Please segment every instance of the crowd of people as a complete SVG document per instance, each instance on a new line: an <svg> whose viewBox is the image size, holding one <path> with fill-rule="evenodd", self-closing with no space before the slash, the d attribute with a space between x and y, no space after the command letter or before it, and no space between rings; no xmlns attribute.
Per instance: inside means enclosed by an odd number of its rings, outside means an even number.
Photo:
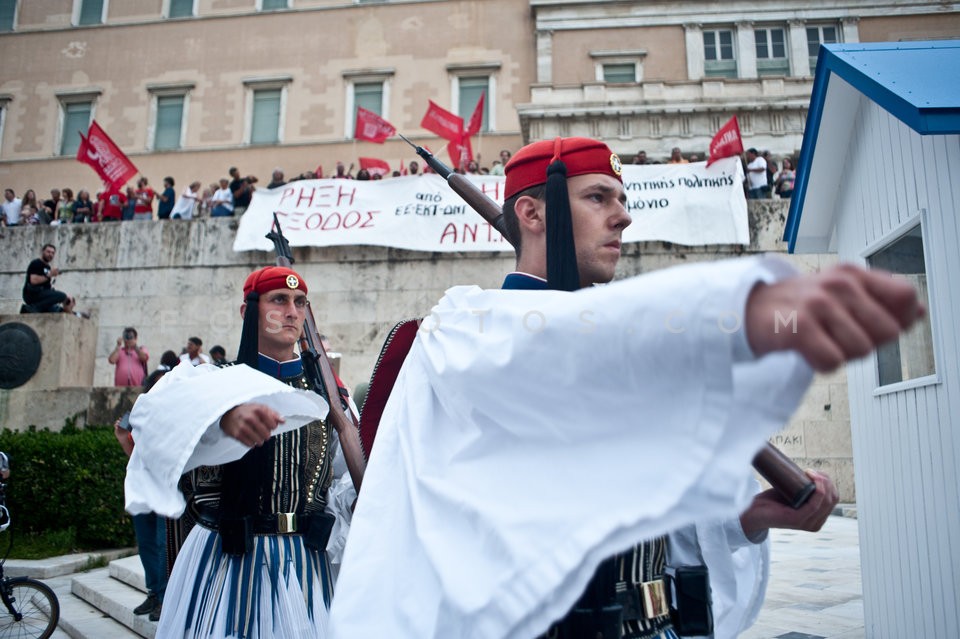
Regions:
<svg viewBox="0 0 960 639"><path fill-rule="evenodd" d="M216 217L241 215L249 205L258 180L254 175L242 175L236 167L231 167L228 176L204 187L200 181L193 181L177 194L174 177L166 176L159 192L152 188L147 177L141 175L135 186L103 190L92 195L88 189L55 188L51 190L48 199L40 200L33 189L27 189L19 198L13 189L6 189L0 207L0 225L59 224L161 219L188 219L207 216ZM794 158L785 155L778 164L769 151L760 152L751 147L746 153L744 164L747 177L745 189L748 198L791 198L796 175ZM328 177L338 179L376 180L407 175L419 175L432 172L430 167L413 160L401 169L392 170L360 168L354 173L354 164L336 163L333 173ZM504 167L511 157L511 151L504 149L488 167L475 160L461 163L454 171L468 175L504 175ZM633 156L631 164L678 164L701 161L705 158L699 153L683 154L679 147L675 147L668 158L661 160L650 158L643 149ZM282 168L276 167L266 188L276 188L289 183ZM324 178L324 173L321 165L292 177L289 181Z"/></svg>
<svg viewBox="0 0 960 639"><path fill-rule="evenodd" d="M176 194L174 177L166 176L159 191L154 190L146 176L140 176L135 186L99 190L92 198L88 189L81 189L75 194L71 188L51 188L50 198L40 201L33 189L28 189L19 198L13 189L6 189L0 208L2 226L12 226L46 224L52 225L86 223L180 219L188 220L199 215L214 215L215 207L228 203L232 212L235 201L241 208L248 204L256 179L249 176L242 178L238 175L233 181L225 179L220 181L226 191L220 193L218 186L213 184L201 191L201 181L193 181Z"/></svg>
<svg viewBox="0 0 960 639"><path fill-rule="evenodd" d="M116 345L108 357L108 362L115 367L114 385L120 387L150 387L155 380L148 371L150 355L148 350L138 343L138 331L133 327L126 327L116 341ZM178 354L173 350L167 350L162 354L157 371L166 372L182 362L196 367L201 364L212 364L219 367L227 365L225 349L219 345L212 346L207 354L203 350L203 342L200 337L190 336Z"/></svg>
<svg viewBox="0 0 960 639"><path fill-rule="evenodd" d="M745 174L744 190L748 199L769 199L775 196L781 199L791 199L796 177L796 167L794 158L788 155L781 158L779 168L776 160L769 150L759 151L751 146L742 158ZM646 152L642 150L633 156L631 163L636 165L659 164L684 164L701 161L705 159L701 154L691 153L685 156L679 147L674 147L666 160L660 161L649 158Z"/></svg>

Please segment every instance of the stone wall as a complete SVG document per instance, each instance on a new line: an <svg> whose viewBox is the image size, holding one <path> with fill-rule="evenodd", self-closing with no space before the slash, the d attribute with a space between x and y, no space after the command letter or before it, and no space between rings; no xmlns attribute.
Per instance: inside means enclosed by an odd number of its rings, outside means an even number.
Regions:
<svg viewBox="0 0 960 639"><path fill-rule="evenodd" d="M78 307L95 311L94 387L99 387L97 398L73 411L91 417L120 409L127 400L105 389L112 384L112 368L106 360L124 326L134 326L151 354L150 369L155 368L164 349L179 352L189 336L200 336L206 349L219 342L232 358L239 344L241 285L250 270L274 262L272 253L234 253L231 248L237 221L229 219L202 219L185 222L174 221L7 229L0 264L0 314L17 313L26 265L47 241L59 247L55 262L63 270L55 286L78 297ZM513 265L512 253L427 253L351 245L347 247L294 249L295 264L310 286L310 297L318 326L329 337L334 349L342 353L341 375L350 387L368 378L387 332L400 319L425 315L447 287L462 283L496 288ZM822 468L834 476L844 501L855 500L845 373L818 377L792 422L771 440L804 467ZM785 201L750 202L750 246L683 247L660 242L626 244L617 275L624 277L674 265L765 252L783 253L782 232L787 210ZM0 395L6 411L0 413L6 427L42 422L34 417L43 404L17 402ZM784 256L802 271L815 271L836 261L832 255Z"/></svg>
<svg viewBox="0 0 960 639"><path fill-rule="evenodd" d="M36 333L41 347L39 363L35 372L25 383L14 389L0 389L0 426L20 430L33 426L59 431L69 419L78 425L110 423L125 410L129 410L140 392L140 388L118 388L110 386L93 387L97 342L97 314L94 309L91 319L82 319L71 314L58 313L54 314L0 315L0 326L6 327L13 323L26 325ZM6 351L7 344L3 344L5 355L14 355L16 350ZM4 358L3 365L9 363L12 358Z"/></svg>

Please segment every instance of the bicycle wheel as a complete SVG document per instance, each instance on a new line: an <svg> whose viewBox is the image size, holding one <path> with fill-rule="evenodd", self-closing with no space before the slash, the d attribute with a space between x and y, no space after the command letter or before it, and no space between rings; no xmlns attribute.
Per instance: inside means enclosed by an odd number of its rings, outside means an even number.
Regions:
<svg viewBox="0 0 960 639"><path fill-rule="evenodd" d="M60 611L59 602L53 590L43 583L26 577L11 578L3 585L11 599L13 608L22 615L22 619L17 622L4 605L0 603L0 639L47 639L57 627Z"/></svg>

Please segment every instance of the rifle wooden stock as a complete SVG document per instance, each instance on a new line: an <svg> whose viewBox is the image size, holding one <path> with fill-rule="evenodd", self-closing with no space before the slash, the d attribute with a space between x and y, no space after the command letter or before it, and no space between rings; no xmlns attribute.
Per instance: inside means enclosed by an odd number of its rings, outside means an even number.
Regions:
<svg viewBox="0 0 960 639"><path fill-rule="evenodd" d="M329 406L328 423L332 423L337 432L346 463L356 490L359 494L366 465L366 461L359 435L359 425L352 414L348 416L341 403L339 389L332 366L322 345L319 332L309 302L307 302L304 325L299 342L300 349L307 376L316 387L322 389L326 395ZM276 262L278 266L291 267L294 261L287 240L283 237L277 216L274 213L274 226L266 236L274 243L277 256Z"/></svg>
<svg viewBox="0 0 960 639"><path fill-rule="evenodd" d="M791 506L795 509L800 508L814 492L816 488L814 483L793 461L773 445L768 442L754 457L752 464L759 474L764 477Z"/></svg>
<svg viewBox="0 0 960 639"><path fill-rule="evenodd" d="M805 473L788 457L768 442L755 456L752 463L757 472L795 509L800 508L815 490L815 485ZM402 138L415 147L417 153L439 174L447 180L452 189L486 221L496 228L512 245L516 247L516 241L510 237L505 225L501 207L472 183L465 176L455 173L423 148L412 144L408 139Z"/></svg>
<svg viewBox="0 0 960 639"><path fill-rule="evenodd" d="M501 208L496 202L484 193L463 175L452 172L447 178L448 185L459 195L476 211L480 214L482 218L497 230L512 246L516 246L515 241L510 237Z"/></svg>
<svg viewBox="0 0 960 639"><path fill-rule="evenodd" d="M366 465L366 461L359 436L359 426L352 414L348 416L342 406L337 382L328 357L322 345L310 304L308 301L303 332L300 339L300 350L308 360L308 365L316 366L316 371L325 390L330 408L328 419L334 426L337 431L349 472L357 493L359 494Z"/></svg>

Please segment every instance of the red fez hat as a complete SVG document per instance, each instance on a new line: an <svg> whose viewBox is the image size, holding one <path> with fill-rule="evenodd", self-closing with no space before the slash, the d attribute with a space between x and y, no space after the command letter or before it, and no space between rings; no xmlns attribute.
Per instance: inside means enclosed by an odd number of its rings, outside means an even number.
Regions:
<svg viewBox="0 0 960 639"><path fill-rule="evenodd" d="M566 177L595 173L610 175L622 182L620 159L605 143L587 138L558 138L531 143L519 150L507 163L504 168L506 178L504 200L524 190L547 182L547 168L555 161L560 160L566 165Z"/></svg>
<svg viewBox="0 0 960 639"><path fill-rule="evenodd" d="M255 290L260 295L272 290L279 289L300 290L307 294L308 288L302 277L290 268L278 266L270 266L255 271L248 276L243 287L244 298Z"/></svg>
<svg viewBox="0 0 960 639"><path fill-rule="evenodd" d="M586 138L558 138L536 142L521 148L504 167L506 179L504 197L508 199L529 188L545 184L546 226L546 258L547 284L550 289L572 291L580 288L580 284L572 222L570 202L566 182L571 177L593 173L608 175L622 182L620 158L603 142Z"/></svg>

